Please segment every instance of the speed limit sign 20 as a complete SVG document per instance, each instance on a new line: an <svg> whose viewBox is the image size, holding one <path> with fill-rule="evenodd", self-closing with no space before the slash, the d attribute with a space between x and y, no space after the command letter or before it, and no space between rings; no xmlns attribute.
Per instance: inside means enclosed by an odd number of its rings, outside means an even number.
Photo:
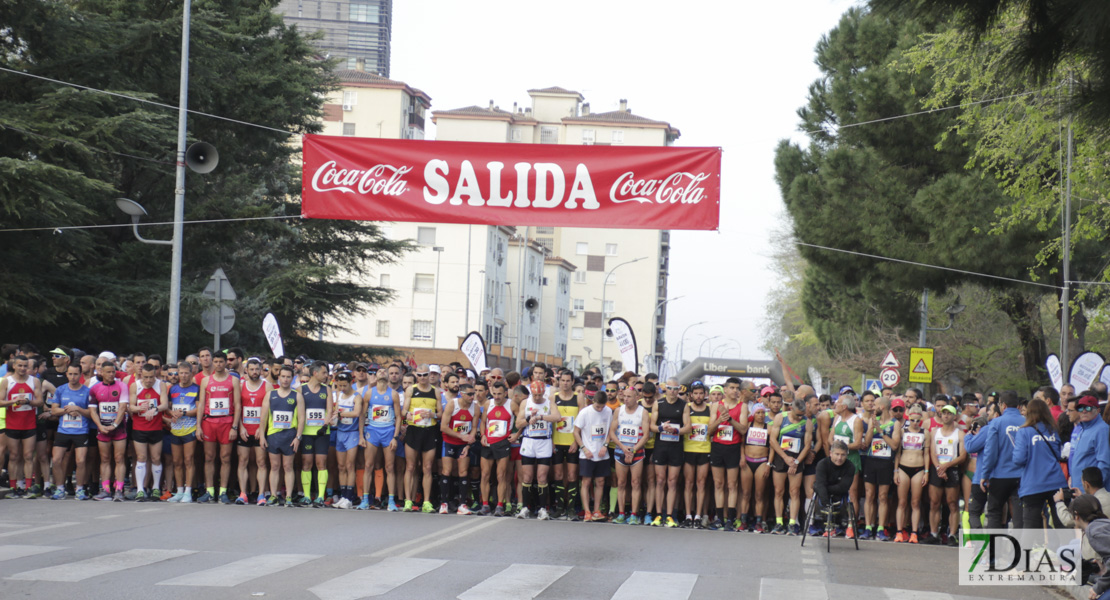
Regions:
<svg viewBox="0 0 1110 600"><path fill-rule="evenodd" d="M895 387L900 381L900 374L898 370L894 368L886 368L881 371L880 376L880 380L885 387Z"/></svg>

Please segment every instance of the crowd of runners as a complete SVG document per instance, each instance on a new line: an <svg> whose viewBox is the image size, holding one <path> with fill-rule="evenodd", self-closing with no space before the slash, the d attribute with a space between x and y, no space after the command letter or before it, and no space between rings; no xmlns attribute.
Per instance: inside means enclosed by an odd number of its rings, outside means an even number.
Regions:
<svg viewBox="0 0 1110 600"><path fill-rule="evenodd" d="M858 508L859 521L829 527L813 522L808 533L902 542L956 545L958 529L993 524L1033 519L1066 481L1041 489L1015 459L1022 426L1050 427L1057 455L1073 429L1083 431L1106 396L1105 385L1076 397L1072 389L1043 388L1029 401L1012 392L923 397L921 390L861 392L845 387L835 396L815 394L811 386L763 386L733 377L716 386L627 373L607 382L594 370L581 375L536 364L522 374L494 369L477 373L458 364L416 366L354 362L331 364L302 357L256 358L234 348L222 352L204 348L173 365L154 355L85 354L61 346L42 356L32 344L0 346L0 466L6 465L11 497L91 500L322 507L529 518L798 535L812 501L842 494ZM1110 471L1110 444L1102 431L1096 464Z"/></svg>

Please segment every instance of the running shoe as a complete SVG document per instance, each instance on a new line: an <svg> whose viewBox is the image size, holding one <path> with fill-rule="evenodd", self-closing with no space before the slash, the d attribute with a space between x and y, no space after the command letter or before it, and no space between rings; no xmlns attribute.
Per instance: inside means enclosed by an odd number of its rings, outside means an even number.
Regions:
<svg viewBox="0 0 1110 600"><path fill-rule="evenodd" d="M959 545L957 538L957 536L949 536L946 545L949 547L958 547Z"/></svg>
<svg viewBox="0 0 1110 600"><path fill-rule="evenodd" d="M691 516L687 516L683 521L680 526L681 528L685 528L689 529L694 527L694 521Z"/></svg>
<svg viewBox="0 0 1110 600"><path fill-rule="evenodd" d="M466 504L460 504L455 514L462 515L469 515L474 514ZM545 518L547 513L542 513L543 509L541 509L541 513Z"/></svg>
<svg viewBox="0 0 1110 600"><path fill-rule="evenodd" d="M323 503L325 507L331 507L337 502L334 500L334 496L330 496L325 499Z"/></svg>
<svg viewBox="0 0 1110 600"><path fill-rule="evenodd" d="M160 501L167 501L176 494L168 489L162 493L159 498Z"/></svg>
<svg viewBox="0 0 1110 600"><path fill-rule="evenodd" d="M406 512L413 512L414 510L414 505L412 501L407 499L404 503L404 508L402 509Z"/></svg>
<svg viewBox="0 0 1110 600"><path fill-rule="evenodd" d="M840 538L845 536L845 528L843 527L836 527L834 531L834 537Z"/></svg>
<svg viewBox="0 0 1110 600"><path fill-rule="evenodd" d="M528 519L531 515L529 509L526 507L522 507L520 511L516 514L516 518L521 519Z"/></svg>
<svg viewBox="0 0 1110 600"><path fill-rule="evenodd" d="M903 531L899 530L896 534L893 541L896 543L904 543L908 541Z"/></svg>
<svg viewBox="0 0 1110 600"><path fill-rule="evenodd" d="M308 496L302 495L295 502L296 506L301 507L308 507L312 505L312 500Z"/></svg>
<svg viewBox="0 0 1110 600"><path fill-rule="evenodd" d="M881 529L875 534L874 538L875 540L885 542L891 541L892 538L886 533L885 529Z"/></svg>
<svg viewBox="0 0 1110 600"><path fill-rule="evenodd" d="M369 507L370 510L377 510L382 508L382 499L375 497L370 498Z"/></svg>
<svg viewBox="0 0 1110 600"><path fill-rule="evenodd" d="M651 526L655 527L659 527L663 525L662 516L658 514L651 522Z"/></svg>
<svg viewBox="0 0 1110 600"><path fill-rule="evenodd" d="M614 524L627 524L628 521L625 515L621 513L611 522Z"/></svg>
<svg viewBox="0 0 1110 600"><path fill-rule="evenodd" d="M191 493L187 493L183 492L182 497L182 498L179 503L194 503L194 500Z"/></svg>
<svg viewBox="0 0 1110 600"><path fill-rule="evenodd" d="M549 520L549 516L545 507L540 507L537 512L537 520Z"/></svg>
<svg viewBox="0 0 1110 600"><path fill-rule="evenodd" d="M295 507L296 505L292 499L291 498L287 498L285 502L285 507Z"/></svg>
<svg viewBox="0 0 1110 600"><path fill-rule="evenodd" d="M139 502L144 502L148 501L148 497L144 490L138 490L135 495L134 501Z"/></svg>
<svg viewBox="0 0 1110 600"><path fill-rule="evenodd" d="M570 513L570 521L575 522L579 522L583 520L583 512L579 511L574 511Z"/></svg>
<svg viewBox="0 0 1110 600"><path fill-rule="evenodd" d="M600 511L596 511L592 513L592 520L596 522L604 522L606 519L604 515Z"/></svg>
<svg viewBox="0 0 1110 600"><path fill-rule="evenodd" d="M783 524L777 523L772 529L770 533L773 535L783 535L786 533L786 529Z"/></svg>
<svg viewBox="0 0 1110 600"><path fill-rule="evenodd" d="M29 491L27 493L25 497L28 499L34 499L40 497L42 494L42 487L38 484L33 484Z"/></svg>
<svg viewBox="0 0 1110 600"><path fill-rule="evenodd" d="M124 495L124 499L129 500L135 500L138 492L137 488L128 488Z"/></svg>
<svg viewBox="0 0 1110 600"><path fill-rule="evenodd" d="M869 529L865 528L860 532L859 540L871 540L874 536L873 532Z"/></svg>
<svg viewBox="0 0 1110 600"><path fill-rule="evenodd" d="M55 489L53 494L49 497L53 500L63 500L66 496L65 488L60 486Z"/></svg>
<svg viewBox="0 0 1110 600"><path fill-rule="evenodd" d="M743 519L737 518L733 524L734 530L738 532L751 531L749 524L745 523Z"/></svg>
<svg viewBox="0 0 1110 600"><path fill-rule="evenodd" d="M585 522L590 522L593 520L592 515L593 514L588 511L586 511L584 516L582 520Z"/></svg>
<svg viewBox="0 0 1110 600"><path fill-rule="evenodd" d="M85 501L90 499L88 492L83 488L77 490L76 495L76 499L80 501Z"/></svg>
<svg viewBox="0 0 1110 600"><path fill-rule="evenodd" d="M668 516L667 518L664 526L668 528L673 528L678 527L678 525L672 517Z"/></svg>
<svg viewBox="0 0 1110 600"><path fill-rule="evenodd" d="M497 505L494 510L493 515L495 517L502 517L506 516L504 508L502 505Z"/></svg>
<svg viewBox="0 0 1110 600"><path fill-rule="evenodd" d="M198 503L210 503L213 499L212 495L206 491L195 501Z"/></svg>
<svg viewBox="0 0 1110 600"><path fill-rule="evenodd" d="M797 536L801 534L801 528L799 524L795 523L788 526L788 531L787 535L792 536Z"/></svg>
<svg viewBox="0 0 1110 600"><path fill-rule="evenodd" d="M911 533L909 537L909 539L908 543L913 544L918 544L918 538L916 533Z"/></svg>
<svg viewBox="0 0 1110 600"><path fill-rule="evenodd" d="M157 502L161 500L162 495L161 490L157 488L153 488L148 496L148 501L153 502Z"/></svg>
<svg viewBox="0 0 1110 600"><path fill-rule="evenodd" d="M817 537L821 535L823 531L822 527L816 524L811 524L807 531L807 535L811 537Z"/></svg>
<svg viewBox="0 0 1110 600"><path fill-rule="evenodd" d="M263 495L260 494L257 499L256 505L260 507L266 506L267 504L267 498Z"/></svg>
<svg viewBox="0 0 1110 600"><path fill-rule="evenodd" d="M360 510L370 510L371 504L368 498L363 498L361 502L356 509Z"/></svg>
<svg viewBox="0 0 1110 600"><path fill-rule="evenodd" d="M240 494L236 499L234 503L237 505L245 505L248 503L246 494Z"/></svg>
<svg viewBox="0 0 1110 600"><path fill-rule="evenodd" d="M724 529L725 527L724 523L718 518L716 518L708 524L708 530L716 531Z"/></svg>
<svg viewBox="0 0 1110 600"><path fill-rule="evenodd" d="M629 516L627 520L627 524L632 525L641 525L640 519L637 515L633 514L634 515Z"/></svg>
<svg viewBox="0 0 1110 600"><path fill-rule="evenodd" d="M424 501L422 504L421 512L426 513L432 513L436 511L432 504L428 501Z"/></svg>
<svg viewBox="0 0 1110 600"><path fill-rule="evenodd" d="M848 525L845 531L845 537L848 539L854 539L855 537L855 533L854 529L852 525Z"/></svg>
<svg viewBox="0 0 1110 600"><path fill-rule="evenodd" d="M700 520L698 525L698 529L707 529L709 522L709 515L703 515Z"/></svg>
<svg viewBox="0 0 1110 600"><path fill-rule="evenodd" d="M756 533L761 534L765 533L765 528L764 524L762 520L757 520L751 527L748 531L753 531Z"/></svg>
<svg viewBox="0 0 1110 600"><path fill-rule="evenodd" d="M115 502L123 502L124 498L124 493L120 490L116 490L111 499Z"/></svg>
<svg viewBox="0 0 1110 600"><path fill-rule="evenodd" d="M483 504L479 510L478 514L481 516L490 516L491 510L488 504Z"/></svg>
<svg viewBox="0 0 1110 600"><path fill-rule="evenodd" d="M310 504L314 508L323 508L325 504L324 498L318 497Z"/></svg>
<svg viewBox="0 0 1110 600"><path fill-rule="evenodd" d="M730 520L726 520L723 524L722 530L728 532L733 532L737 531L735 524L735 522Z"/></svg>
<svg viewBox="0 0 1110 600"><path fill-rule="evenodd" d="M222 504L228 505L232 503L230 499L226 493L221 493L219 496L219 502Z"/></svg>
<svg viewBox="0 0 1110 600"><path fill-rule="evenodd" d="M927 545L938 545L940 541L936 536L929 532L920 542Z"/></svg>
<svg viewBox="0 0 1110 600"><path fill-rule="evenodd" d="M277 494L273 494L267 498L266 503L267 506L275 506L281 504L281 498Z"/></svg>
<svg viewBox="0 0 1110 600"><path fill-rule="evenodd" d="M388 505L388 511L392 512L396 512L399 510L394 500L390 498Z"/></svg>
<svg viewBox="0 0 1110 600"><path fill-rule="evenodd" d="M440 506L438 513L441 514L448 514L449 510L449 507L447 503L442 503Z"/></svg>

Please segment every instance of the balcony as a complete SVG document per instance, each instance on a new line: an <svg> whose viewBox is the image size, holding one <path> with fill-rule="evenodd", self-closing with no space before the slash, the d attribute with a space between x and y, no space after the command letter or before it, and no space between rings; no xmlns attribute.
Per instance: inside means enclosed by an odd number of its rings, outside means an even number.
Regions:
<svg viewBox="0 0 1110 600"><path fill-rule="evenodd" d="M414 112L409 113L408 126L415 127L424 130L425 118L421 116Z"/></svg>

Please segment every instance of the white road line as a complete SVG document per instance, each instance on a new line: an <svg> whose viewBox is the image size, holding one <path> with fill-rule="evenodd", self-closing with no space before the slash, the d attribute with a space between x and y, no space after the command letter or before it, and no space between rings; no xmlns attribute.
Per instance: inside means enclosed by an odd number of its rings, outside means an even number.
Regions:
<svg viewBox="0 0 1110 600"><path fill-rule="evenodd" d="M882 588L882 592L885 593L886 597L891 600L953 600L954 596L946 593L910 590L886 588Z"/></svg>
<svg viewBox="0 0 1110 600"><path fill-rule="evenodd" d="M440 536L436 540L396 555L398 558L408 558L427 551L442 545L470 535L482 529L498 524L507 520L502 518L492 519L484 519L484 521L474 526L445 537Z"/></svg>
<svg viewBox="0 0 1110 600"><path fill-rule="evenodd" d="M684 573L672 573L636 571L624 582L612 597L612 600L637 600L643 598L651 598L655 600L685 600L690 597L698 578L698 574Z"/></svg>
<svg viewBox="0 0 1110 600"><path fill-rule="evenodd" d="M355 600L366 597L383 595L412 580L444 565L448 561L429 559L401 558L388 558L383 561L322 583L307 590L321 600Z"/></svg>
<svg viewBox="0 0 1110 600"><path fill-rule="evenodd" d="M812 558L803 558L802 561L803 564L813 565L817 565L820 564L820 561L816 559Z"/></svg>
<svg viewBox="0 0 1110 600"><path fill-rule="evenodd" d="M143 566L196 553L189 550L134 549L123 552L105 555L71 563L18 573L7 579L44 581L77 582L98 576Z"/></svg>
<svg viewBox="0 0 1110 600"><path fill-rule="evenodd" d="M438 538L452 531L460 529L475 526L474 520L467 520L447 528L385 548L367 556L374 558L381 558L393 556L401 549L409 546Z"/></svg>
<svg viewBox="0 0 1110 600"><path fill-rule="evenodd" d="M160 582L156 585L233 587L251 580L283 571L322 557L322 555L306 554L264 554L229 563L210 569L192 573Z"/></svg>
<svg viewBox="0 0 1110 600"><path fill-rule="evenodd" d="M808 568L803 568L802 571L804 575L816 575L820 572L816 569Z"/></svg>
<svg viewBox="0 0 1110 600"><path fill-rule="evenodd" d="M0 546L0 561L4 561L31 556L64 549L63 547L45 546L13 545Z"/></svg>
<svg viewBox="0 0 1110 600"><path fill-rule="evenodd" d="M760 600L779 600L783 598L803 598L807 600L828 600L828 594L824 582L808 580L787 580L763 578L761 582L760 593Z"/></svg>
<svg viewBox="0 0 1110 600"><path fill-rule="evenodd" d="M547 565L515 564L484 580L456 597L460 600L531 600L571 570L571 566Z"/></svg>
<svg viewBox="0 0 1110 600"><path fill-rule="evenodd" d="M140 513L147 513L158 512L164 509L160 508L146 508L148 509L143 509L135 511L135 512Z"/></svg>
<svg viewBox="0 0 1110 600"><path fill-rule="evenodd" d="M121 516L123 516L119 514L107 514L109 515L104 515L96 517L95 518L95 519L102 520L117 518Z"/></svg>
<svg viewBox="0 0 1110 600"><path fill-rule="evenodd" d="M77 522L60 522L47 525L8 532L0 533L0 538L37 532L58 528L71 526L80 524Z"/></svg>

